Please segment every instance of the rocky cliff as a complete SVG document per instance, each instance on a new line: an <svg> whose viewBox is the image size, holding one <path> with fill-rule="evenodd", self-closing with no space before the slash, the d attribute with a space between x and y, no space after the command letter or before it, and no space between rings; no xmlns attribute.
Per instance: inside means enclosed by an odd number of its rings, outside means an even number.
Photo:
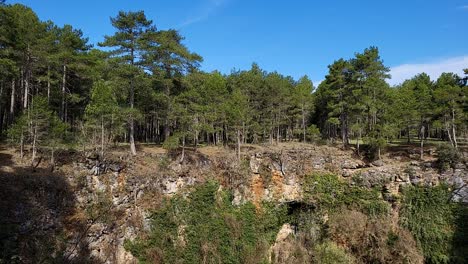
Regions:
<svg viewBox="0 0 468 264"><path fill-rule="evenodd" d="M35 263L38 259L59 258L67 262L84 263L133 263L137 261L124 248L125 240L132 240L148 231L150 224L148 218L152 209L157 208L166 197L189 190L191 186L213 179L221 183L221 187L232 190L234 196L233 203L237 205L250 201L257 205L264 200L285 203L302 201L302 186L305 178L314 173L333 173L341 176L352 184L380 188L383 196L398 196L401 185L418 184L436 185L443 181L459 186L455 199L465 199L467 190L468 172L465 163L459 163L452 169L442 172L435 168L436 156L428 156L423 162L414 157L410 151L391 152L378 161L366 162L356 156L352 150L342 150L336 147L301 144L283 144L276 146L244 146L242 162L237 161L234 151L219 147L207 147L196 150L187 150L182 162L178 153L167 153L163 150L155 147L142 148L136 158L118 150L106 154L105 159L93 153L62 153L55 171L51 172L45 162L34 172L22 165L19 157L11 149L2 149L1 178L6 187L2 195L2 225L9 226L10 230L2 232L2 246L10 250L8 258L16 258L18 262ZM278 244L284 243L291 230L290 225L284 225L271 251L279 251Z"/></svg>

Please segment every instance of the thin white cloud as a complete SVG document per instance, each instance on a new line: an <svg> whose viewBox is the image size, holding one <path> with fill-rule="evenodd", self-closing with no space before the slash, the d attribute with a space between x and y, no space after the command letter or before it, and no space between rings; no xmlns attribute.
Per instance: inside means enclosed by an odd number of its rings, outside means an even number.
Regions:
<svg viewBox="0 0 468 264"><path fill-rule="evenodd" d="M392 77L389 81L390 84L393 85L399 84L406 80L411 78L416 75L424 72L430 76L432 80L436 80L442 72L452 72L463 76L463 69L468 68L468 55L463 56L455 57L450 58L432 61L425 63L405 64L397 66L391 68L391 72L390 73Z"/></svg>
<svg viewBox="0 0 468 264"><path fill-rule="evenodd" d="M457 7L460 9L468 10L468 5L463 5L461 6Z"/></svg>
<svg viewBox="0 0 468 264"><path fill-rule="evenodd" d="M209 16L207 15L200 15L200 16L189 18L187 19L178 26L178 28L182 28L196 23L201 21L207 18Z"/></svg>
<svg viewBox="0 0 468 264"><path fill-rule="evenodd" d="M315 80L317 81L312 81L314 87L317 88L318 88L318 87L321 83L321 82L325 80Z"/></svg>
<svg viewBox="0 0 468 264"><path fill-rule="evenodd" d="M178 28L182 28L202 21L207 19L218 9L227 3L230 0L209 0L207 4L203 7L202 8L197 15L188 18L179 25Z"/></svg>

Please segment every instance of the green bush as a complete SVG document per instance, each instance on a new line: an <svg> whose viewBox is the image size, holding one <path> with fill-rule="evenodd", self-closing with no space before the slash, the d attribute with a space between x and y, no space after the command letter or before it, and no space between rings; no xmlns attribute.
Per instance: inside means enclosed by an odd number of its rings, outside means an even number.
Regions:
<svg viewBox="0 0 468 264"><path fill-rule="evenodd" d="M382 198L379 191L375 189L370 189L363 187L350 185L335 175L331 174L316 174L306 178L303 186L304 198L317 206L319 210L331 212L342 209L344 207L361 211L371 216L386 215L389 211L389 205Z"/></svg>
<svg viewBox="0 0 468 264"><path fill-rule="evenodd" d="M350 255L342 248L337 245L333 242L328 241L318 245L314 249L314 263L327 264L351 264L355 262L354 258Z"/></svg>
<svg viewBox="0 0 468 264"><path fill-rule="evenodd" d="M315 125L313 124L309 126L306 131L306 135L308 140L315 143L316 142L321 139L321 134L319 128Z"/></svg>
<svg viewBox="0 0 468 264"><path fill-rule="evenodd" d="M468 218L468 211L465 205L456 203L451 200L452 196L451 188L446 185L440 185L435 187L413 186L408 187L403 190L403 197L400 222L405 227L413 234L419 246L423 251L426 263L467 263L466 254L468 247L467 239L468 235L466 221Z"/></svg>
<svg viewBox="0 0 468 264"><path fill-rule="evenodd" d="M440 171L444 171L450 168L453 168L457 163L461 161L461 156L459 152L452 146L448 144L442 144L438 146L437 151L438 156L437 163L437 167Z"/></svg>
<svg viewBox="0 0 468 264"><path fill-rule="evenodd" d="M387 145L387 143L385 139L380 137L368 137L363 139L366 144L362 146L363 151L364 150L366 158L367 158L372 161L380 158L379 155L383 154Z"/></svg>
<svg viewBox="0 0 468 264"><path fill-rule="evenodd" d="M171 199L161 208L152 214L152 229L147 238L142 238L132 242L126 241L126 247L143 263L245 263L247 259L257 259L261 261L266 260L267 250L274 240L279 229L286 220L287 211L285 207L265 204L259 209L250 203L237 207L232 205L232 195L228 192L219 190L219 185L213 181L197 187L186 197L179 195Z"/></svg>

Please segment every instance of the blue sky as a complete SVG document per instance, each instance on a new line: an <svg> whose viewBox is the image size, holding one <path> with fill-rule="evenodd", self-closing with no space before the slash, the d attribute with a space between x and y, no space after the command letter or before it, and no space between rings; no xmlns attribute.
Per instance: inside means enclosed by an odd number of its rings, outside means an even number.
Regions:
<svg viewBox="0 0 468 264"><path fill-rule="evenodd" d="M398 83L402 80L423 71L427 72L434 78L443 71L451 71L461 73L462 68L468 68L468 0L402 0L384 1L368 0L354 1L338 0L320 1L292 0L288 1L246 0L174 0L170 1L156 0L86 0L76 1L54 0L7 0L7 3L21 3L32 7L42 20L52 20L59 25L70 24L82 30L93 44L102 40L104 35L114 33L108 18L116 15L119 10L144 10L148 18L152 19L159 29L176 28L186 37L184 43L192 50L203 56L202 69L208 71L217 69L224 73L228 73L233 69L249 69L252 62L256 62L267 71L275 71L298 78L306 74L317 83L322 80L327 72L327 66L340 57L347 58L369 46L378 46L385 64L392 68L393 79L389 83Z"/></svg>

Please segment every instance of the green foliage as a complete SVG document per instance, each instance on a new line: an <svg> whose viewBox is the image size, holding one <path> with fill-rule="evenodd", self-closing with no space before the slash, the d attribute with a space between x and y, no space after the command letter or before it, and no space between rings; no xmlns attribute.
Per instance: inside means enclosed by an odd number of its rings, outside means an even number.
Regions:
<svg viewBox="0 0 468 264"><path fill-rule="evenodd" d="M198 70L203 58L184 45L184 38L177 30L159 30L143 11L120 11L110 21L115 30L98 44L106 50L91 49L84 32L70 25L58 26L51 21L41 22L32 9L20 4L0 5L0 82L3 88L0 100L0 111L5 115L0 121L0 128L10 127L19 117L19 109L27 109L31 104L30 94L47 97L50 109L59 113L60 119L69 124L68 130L74 136L80 133L82 142L92 141L94 146L101 136L101 150L109 142L130 140L132 152L136 152L134 141L161 143L177 133L183 133L181 140L184 144L237 144L240 151L240 144L298 140L317 142L319 134L332 142L337 138L342 139L345 147L350 143L350 139L365 140L371 147L371 159L375 158L386 143L398 136L407 136L409 141L414 132L424 131L425 135L449 141L457 149L457 138L468 129L466 105L466 79L451 73L443 73L435 83L424 72L391 89L387 83L389 68L385 66L377 47L369 47L347 59L338 59L328 66L329 72L317 89L306 75L296 80L277 72L267 72L254 63L250 69L224 75L217 71L208 73ZM104 123L105 137L96 129Z"/></svg>
<svg viewBox="0 0 468 264"><path fill-rule="evenodd" d="M340 210L344 207L359 210L371 216L379 216L386 215L390 209L388 204L383 199L377 190L368 188L350 185L342 180L338 176L331 174L315 174L306 178L303 186L304 198L308 201L314 203L322 212L332 212Z"/></svg>
<svg viewBox="0 0 468 264"><path fill-rule="evenodd" d="M317 123L323 134L330 138L337 137L339 133L345 147L349 142L349 138L352 130L356 132L358 139L362 134L370 137L381 136L380 133L376 133L378 126L383 126L388 118L387 113L389 108L388 101L388 95L389 87L385 80L390 77L388 76L389 69L383 63L377 47L369 47L361 53L356 53L354 58L347 60L341 58L328 66L329 71L324 80L320 85L317 91L316 101Z"/></svg>
<svg viewBox="0 0 468 264"><path fill-rule="evenodd" d="M25 110L15 123L9 130L7 134L12 142L20 144L21 148L25 144L31 144L35 148L45 147L50 148L54 151L55 149L65 142L68 125L60 120L56 114L52 112L47 102L47 98L39 96L32 97L32 103L30 109Z"/></svg>
<svg viewBox="0 0 468 264"><path fill-rule="evenodd" d="M317 142L320 138L321 133L320 132L319 128L315 125L313 124L309 126L306 131L307 139L311 141L312 142Z"/></svg>
<svg viewBox="0 0 468 264"><path fill-rule="evenodd" d="M228 192L220 190L218 183L209 182L196 188L186 197L181 195L175 196L152 214L152 225L151 232L147 239L139 239L133 242L127 241L126 246L142 263L151 263L155 262L166 263L244 263L246 258L253 255L265 256L266 252L262 251L258 252L258 248L264 248L272 243L280 227L286 220L286 208L266 204L258 210L250 203L236 207L231 204L232 197Z"/></svg>
<svg viewBox="0 0 468 264"><path fill-rule="evenodd" d="M119 110L115 93L112 86L105 82L101 80L96 82L95 82L91 90L90 101L86 108L86 114L89 116L97 116L99 117L104 116L109 119L109 115L114 114Z"/></svg>
<svg viewBox="0 0 468 264"><path fill-rule="evenodd" d="M434 83L427 74L420 74L393 89L386 83L389 70L384 64L377 47L370 47L348 59L340 59L329 65L329 73L316 91L307 75L296 80L276 72L266 72L254 63L250 69L224 75L216 71L208 73L198 70L202 58L184 45L184 37L176 30L158 30L142 11L119 12L110 22L116 31L99 44L109 50L91 50L82 31L69 25L57 26L52 21L42 22L31 8L18 4L0 5L0 99L0 129L8 128L7 134L11 142L19 144L23 151L25 143L31 145L33 164L35 153L59 149L73 133L82 133L84 141L104 147L111 142L130 140L162 143L167 150L178 149L181 144L237 143L240 157L240 144L291 140L316 141L322 136L329 139L342 138L345 146L351 137L365 141L369 160L377 158L387 143L403 132L409 139L416 129L428 128L424 135L450 141L451 146L443 145L438 148L438 168L444 170L452 167L461 160L456 139L467 130L466 79L451 73L444 73ZM409 235L398 228L390 230L388 219L389 205L383 201L379 190L350 185L337 176L326 174L306 177L304 188L305 205L318 208L294 214L295 219L288 219L285 206L266 204L256 207L250 203L237 207L232 206L230 194L211 182L196 188L189 196L176 195L152 215L153 227L150 236L126 245L142 262L191 263L245 263L254 259L265 260L266 250L273 241L279 226L289 220L309 234L305 236L309 249L316 248L316 261L326 263L350 262L350 252L358 259L373 262L389 262L388 255L403 253L394 258L399 260L418 259ZM401 223L414 234L429 263L463 263L466 250L466 208L452 202L448 186L434 188L408 187L404 194ZM114 219L110 209L112 202L108 196L100 193L86 210L90 219L110 224ZM337 232L328 234L344 237L350 250L345 252L339 239L316 245L328 232L323 215L333 214L337 218L328 222ZM344 219L337 215L342 209L366 223L357 235L344 227L359 223L350 218ZM242 160L230 176L245 178L249 173L248 160ZM265 183L271 180L269 168L263 166L260 170ZM158 167L168 169L170 159L164 156ZM5 235L13 236L20 231L5 226ZM403 251L405 242L413 252Z"/></svg>
<svg viewBox="0 0 468 264"><path fill-rule="evenodd" d="M406 227L414 236L419 246L423 251L426 263L467 263L466 254L468 247L466 236L468 235L466 220L468 216L468 211L465 205L456 203L452 201L452 192L450 187L444 184L435 187L409 186L403 190L403 197L400 222L402 226Z"/></svg>
<svg viewBox="0 0 468 264"><path fill-rule="evenodd" d="M138 111L120 107L118 101L115 88L112 83L99 80L93 84L91 91L90 101L86 107L84 117L86 122L84 129L85 139L93 139L92 145L101 145L102 150L119 135L125 130L126 119L130 115L134 117L138 117ZM89 134L93 134L92 138Z"/></svg>
<svg viewBox="0 0 468 264"><path fill-rule="evenodd" d="M162 146L163 148L168 150L170 151L178 149L180 145L180 140L182 135L179 133L175 133L177 134L172 135L165 140Z"/></svg>
<svg viewBox="0 0 468 264"><path fill-rule="evenodd" d="M422 263L423 258L413 238L408 232L397 225L392 224L392 218L388 216L373 218L357 211L344 209L331 215L328 222L328 227L327 231L330 238L341 245L358 260L357 263Z"/></svg>
<svg viewBox="0 0 468 264"><path fill-rule="evenodd" d="M333 242L327 241L317 245L314 248L314 263L327 264L350 264L355 263L353 256L349 254L342 248Z"/></svg>
<svg viewBox="0 0 468 264"><path fill-rule="evenodd" d="M461 161L461 156L459 152L452 145L446 144L440 144L437 148L437 167L440 171L444 171L450 168L454 168L454 167L457 163Z"/></svg>
<svg viewBox="0 0 468 264"><path fill-rule="evenodd" d="M57 115L51 115L50 120L50 124L48 136L46 145L53 149L60 148L58 147L65 146L62 144L66 143L67 137L66 137L69 126L68 124L61 121Z"/></svg>
<svg viewBox="0 0 468 264"><path fill-rule="evenodd" d="M85 208L87 216L92 222L97 222L104 223L110 225L115 219L112 211L113 205L111 198L109 194L104 192L97 192L94 196L92 202Z"/></svg>
<svg viewBox="0 0 468 264"><path fill-rule="evenodd" d="M28 130L28 120L27 115L21 115L12 126L8 129L7 134L8 138L11 143L23 143L24 139L25 136Z"/></svg>
<svg viewBox="0 0 468 264"><path fill-rule="evenodd" d="M367 144L362 147L365 149L366 153L366 157L370 160L375 160L380 158L379 156L379 152L382 153L387 143L386 139L379 137L375 136L377 137L366 137L363 141Z"/></svg>

